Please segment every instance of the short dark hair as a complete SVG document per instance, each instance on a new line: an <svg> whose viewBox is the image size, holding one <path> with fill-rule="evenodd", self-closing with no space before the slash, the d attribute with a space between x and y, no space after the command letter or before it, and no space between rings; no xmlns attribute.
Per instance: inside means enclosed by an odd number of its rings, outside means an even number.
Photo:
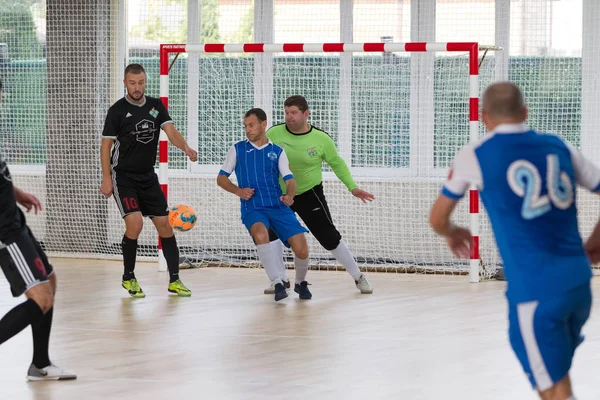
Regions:
<svg viewBox="0 0 600 400"><path fill-rule="evenodd" d="M497 82L489 86L484 92L482 98L482 111L486 112L491 118L521 118L525 109L525 103L523 94L519 87L513 83L509 82Z"/></svg>
<svg viewBox="0 0 600 400"><path fill-rule="evenodd" d="M284 107L288 107L295 106L303 113L309 109L308 104L306 100L303 96L299 95L294 95L287 98L284 103Z"/></svg>
<svg viewBox="0 0 600 400"><path fill-rule="evenodd" d="M267 120L267 116L265 112L265 111L260 108L253 108L251 109L245 113L244 118L247 118L253 115L257 117L257 119L261 122L263 122Z"/></svg>
<svg viewBox="0 0 600 400"><path fill-rule="evenodd" d="M137 74L146 73L142 65L133 63L135 64L129 64L125 69L124 76L125 76L130 73L133 74Z"/></svg>

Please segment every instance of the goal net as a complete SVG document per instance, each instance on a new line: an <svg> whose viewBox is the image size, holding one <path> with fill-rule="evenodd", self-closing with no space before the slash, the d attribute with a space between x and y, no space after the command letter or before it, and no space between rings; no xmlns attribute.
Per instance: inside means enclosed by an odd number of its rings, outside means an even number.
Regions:
<svg viewBox="0 0 600 400"><path fill-rule="evenodd" d="M168 196L170 205L184 203L192 205L198 213L198 223L192 231L178 234L178 241L188 264L199 266L251 266L257 263L254 244L240 219L239 199L216 186L215 179L228 149L234 142L244 139L243 114L255 105L266 110L270 125L284 122L283 103L288 96L299 94L307 99L311 112L309 123L329 133L349 166L359 187L374 194L375 201L367 205L352 196L325 164L323 185L335 224L364 270L466 274L471 270L471 280L493 275L499 262L487 220L479 217L477 191L472 191L460 205L455 220L472 228L478 240L478 249L473 249L471 260L456 260L448 250L444 240L434 235L428 224L429 210L445 178L456 151L470 140L484 133L478 122L478 91L493 81L494 61L492 52L485 57L476 43L375 43L371 44L213 45L162 45L160 65L146 65L150 77L160 75L160 92L177 127L186 134L190 145L198 147L198 164L190 164L181 152L171 146L168 163ZM308 234L312 268L340 269L333 256ZM162 181L167 184L167 175L163 169Z"/></svg>
<svg viewBox="0 0 600 400"><path fill-rule="evenodd" d="M109 106L123 96L123 69L128 62L139 62L148 70L147 96L159 96L160 83L159 43L238 43L256 40L270 43L411 41L496 43L505 49L499 52L478 52L479 92L495 79L510 80L523 88L529 111L528 124L539 131L557 133L593 159L598 149L595 72L598 55L593 41L581 42L595 28L592 11L579 0L494 2L465 0L415 1L328 0L255 2L248 0L216 1L190 1L176 0L95 2L90 0L9 1L0 20L0 77L4 84L0 113L0 148L17 186L38 196L45 208L41 214L28 213L27 221L49 256L122 259L120 245L125 228L113 199L106 200L98 191L101 179L99 152L102 128ZM244 137L242 114L254 105L267 110L270 124L283 122L283 100L291 94L303 94L312 108L311 123L329 132L360 186L376 195L374 203L364 204L350 195L326 166L324 188L337 226L363 268L393 271L412 271L466 274L479 259L457 261L430 229L426 218L456 150L470 139L470 51L327 52L302 45L303 52L249 53L229 46L220 53L182 52L170 68L168 90L169 108L176 125L199 151L201 163L190 166L180 150L168 146L169 204L188 203L195 207L201 220L191 232L177 234L185 258L193 265L256 266L254 246L239 220L239 200L218 188L214 180L228 146ZM488 277L500 262L484 211L472 218L468 196L460 204L455 219L465 226L478 219L480 256ZM582 237L587 238L598 217L596 197L583 191L577 193ZM146 219L139 243L138 260L157 260L156 228ZM339 268L329 253L309 236L312 266ZM169 67L177 54L171 52L167 63Z"/></svg>

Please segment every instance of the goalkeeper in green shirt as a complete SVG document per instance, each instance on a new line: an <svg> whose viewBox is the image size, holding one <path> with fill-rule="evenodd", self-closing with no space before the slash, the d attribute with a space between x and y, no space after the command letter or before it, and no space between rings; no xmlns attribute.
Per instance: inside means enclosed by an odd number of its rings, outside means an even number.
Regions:
<svg viewBox="0 0 600 400"><path fill-rule="evenodd" d="M348 166L338 153L333 141L328 134L314 127L307 122L310 113L306 99L302 96L297 95L287 98L284 103L285 123L273 126L267 132L267 137L275 144L283 148L288 157L290 167L297 184L297 191L291 208L301 217L307 227L323 247L331 252L339 263L343 265L354 280L357 288L363 293L372 293L373 288L361 272L352 254L334 224L323 192L322 177L322 164L324 160L353 195L365 202L374 200L374 195L358 188L352 177ZM281 253L281 277L285 285L288 281L283 263L283 249L275 234L270 232L272 250ZM265 290L266 295L274 292L271 287Z"/></svg>

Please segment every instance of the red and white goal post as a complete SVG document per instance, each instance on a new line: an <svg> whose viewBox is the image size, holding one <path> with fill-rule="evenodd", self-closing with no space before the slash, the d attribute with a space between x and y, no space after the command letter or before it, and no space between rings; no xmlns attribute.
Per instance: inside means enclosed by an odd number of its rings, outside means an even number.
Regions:
<svg viewBox="0 0 600 400"><path fill-rule="evenodd" d="M169 77L170 65L169 61L171 53L343 53L390 52L455 52L468 54L469 98L464 98L465 104L468 100L469 116L469 133L470 140L477 140L479 133L479 50L500 50L493 46L481 46L476 42L435 43L414 42L412 43L315 43L265 44L258 43L242 44L162 44L160 48L160 98L167 108L169 104ZM477 188L471 187L469 194L470 227L474 238L474 244L471 249L469 269L470 282L479 282L480 278L479 231L480 233L479 196ZM168 199L168 140L166 134L161 130L159 146L159 180L165 194ZM159 240L159 270L167 270ZM465 119L465 128L468 124Z"/></svg>

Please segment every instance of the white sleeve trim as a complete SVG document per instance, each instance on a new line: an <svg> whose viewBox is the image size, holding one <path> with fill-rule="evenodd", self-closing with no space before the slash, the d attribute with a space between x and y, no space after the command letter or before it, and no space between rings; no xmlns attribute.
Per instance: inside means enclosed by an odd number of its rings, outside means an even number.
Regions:
<svg viewBox="0 0 600 400"><path fill-rule="evenodd" d="M444 185L447 190L456 195L460 196L464 195L469 188L470 185L475 185L481 190L483 186L481 170L475 152L473 144L466 146L457 153L454 160L452 168L452 173Z"/></svg>
<svg viewBox="0 0 600 400"><path fill-rule="evenodd" d="M571 160L573 165L576 182L583 187L591 191L598 191L600 184L600 169L592 162L583 156L581 152L567 141L563 140L563 141L569 150L571 155Z"/></svg>
<svg viewBox="0 0 600 400"><path fill-rule="evenodd" d="M287 156L284 150L282 148L282 151L280 155L278 163L279 171L282 177L285 177L289 175L293 175L289 167L289 161Z"/></svg>
<svg viewBox="0 0 600 400"><path fill-rule="evenodd" d="M235 145L232 145L229 150L226 156L226 158L221 168L221 170L226 172L229 174L233 173L235 169L237 162L237 154L236 150Z"/></svg>

